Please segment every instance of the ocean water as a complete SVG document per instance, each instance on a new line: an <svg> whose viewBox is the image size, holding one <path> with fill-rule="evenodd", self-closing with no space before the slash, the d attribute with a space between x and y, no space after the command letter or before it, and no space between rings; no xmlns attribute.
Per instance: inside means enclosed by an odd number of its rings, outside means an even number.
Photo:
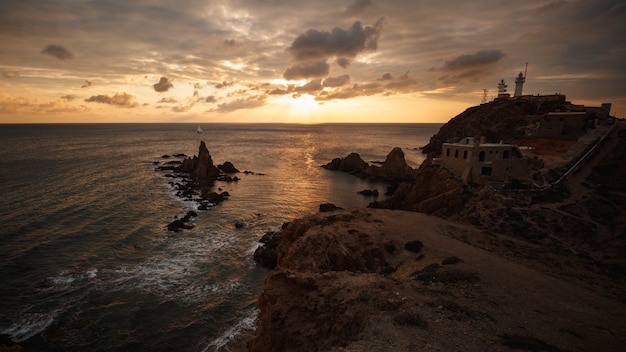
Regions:
<svg viewBox="0 0 626 352"><path fill-rule="evenodd" d="M255 302L267 271L256 266L251 258L260 237L290 220L317 210L319 204L329 202L342 207L364 207L375 199L357 194L359 190L376 188L384 194L385 185L319 167L334 158L357 152L367 161L382 161L394 146L402 147L409 165L417 167L425 157L418 151L439 128L440 124L202 124L204 133L196 134L196 124L61 124L57 125L0 125L0 335L36 351L220 351L240 333L254 328L257 313ZM227 201L206 211L199 211L193 229L177 233L168 232L164 227L175 218L195 208L196 204L176 198L165 173L155 171L154 161L161 161L164 154L197 154L200 140L204 140L216 164L231 161L240 171L249 170L258 174L239 174L240 182L215 184L232 195ZM235 228L235 222L244 222L244 228Z"/></svg>

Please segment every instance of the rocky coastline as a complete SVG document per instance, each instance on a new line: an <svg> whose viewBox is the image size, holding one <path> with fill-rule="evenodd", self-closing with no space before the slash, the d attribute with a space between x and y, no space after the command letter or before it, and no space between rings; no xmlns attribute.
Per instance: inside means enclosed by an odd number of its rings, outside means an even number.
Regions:
<svg viewBox="0 0 626 352"><path fill-rule="evenodd" d="M227 200L230 194L220 188L215 188L216 181L227 182L237 182L241 179L235 175L240 172L231 162L227 161L219 165L215 165L205 142L201 140L197 155L190 157L183 153L173 154L177 158L184 158L180 160L168 161L163 164L159 161L153 163L157 166L155 170L161 172L168 172L164 176L174 180L168 183L175 191L176 196L184 200L196 202L198 211L204 211ZM196 211L191 210L181 217L175 216L173 221L166 225L167 231L178 232L194 228L192 221L198 215ZM163 155L161 159L170 159L171 155ZM254 172L245 171L246 175Z"/></svg>
<svg viewBox="0 0 626 352"><path fill-rule="evenodd" d="M626 126L620 124L610 134L598 152L564 182L548 189L509 189L497 192L485 185L465 184L454 174L433 162L435 151L442 141L472 126L483 126L476 134L491 133L493 138L513 140L523 135L528 113L537 111L537 107L523 104L493 104L489 107L472 108L446 124L424 149L431 156L416 170L407 166L401 149L396 147L381 166L368 165L356 152L334 160L322 167L366 178L384 180L396 184L395 192L384 200L374 202L366 209L340 209L327 204L320 207L320 212L285 224L281 229L266 235L254 256L260 265L270 268L258 304L260 311L256 334L247 344L247 351L382 351L455 350L620 351L626 340L626 299L626 190L623 185L626 169L622 162L626 148ZM505 121L491 119L491 125L479 124L477 120L505 113L519 116Z"/></svg>

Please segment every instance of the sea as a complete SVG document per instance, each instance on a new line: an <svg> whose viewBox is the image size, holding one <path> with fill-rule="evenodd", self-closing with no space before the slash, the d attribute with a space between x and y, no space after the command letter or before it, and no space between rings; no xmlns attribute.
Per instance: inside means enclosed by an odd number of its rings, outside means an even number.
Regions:
<svg viewBox="0 0 626 352"><path fill-rule="evenodd" d="M197 124L0 124L0 346L18 343L27 351L227 351L234 339L254 331L258 311L256 305L267 270L256 265L252 258L261 236L294 219L317 211L321 203L332 203L343 208L366 207L371 201L383 199L387 185L319 167L335 158L355 152L370 163L383 161L392 148L401 147L410 166L417 167L426 157L419 151L442 124L205 124L201 124L202 134L197 133ZM236 182L216 182L215 189L231 194L227 201L203 211L197 211L197 203L177 198L168 173L155 168L177 158L176 154L197 155L200 141L205 141L215 165L230 161L242 172ZM168 232L165 225L194 209L198 215L191 220L195 228L178 232ZM366 189L379 189L378 199L356 193Z"/></svg>

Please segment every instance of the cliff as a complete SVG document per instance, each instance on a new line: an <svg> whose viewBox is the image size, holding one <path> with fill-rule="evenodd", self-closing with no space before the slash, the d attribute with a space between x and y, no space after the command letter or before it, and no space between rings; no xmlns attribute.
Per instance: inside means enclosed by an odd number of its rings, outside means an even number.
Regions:
<svg viewBox="0 0 626 352"><path fill-rule="evenodd" d="M449 121L431 138L429 143L423 147L423 153L440 153L442 144L451 140L467 137L477 137L484 136L487 141L494 142L503 141L507 143L515 143L523 139L526 134L526 130L533 117L552 111L566 111L570 104L558 102L539 102L519 100L499 100L469 108Z"/></svg>
<svg viewBox="0 0 626 352"><path fill-rule="evenodd" d="M512 351L523 346L534 346L534 350L588 350L621 351L626 327L620 323L626 319L626 304L604 296L605 278L594 274L583 287L572 274L590 275L568 255L544 252L531 243L499 241L498 236L471 226L419 213L378 209L357 209L320 213L293 221L281 230L277 254L278 266L267 274L263 292L258 300L260 314L255 337L248 344L248 351L415 351L419 350ZM468 243L468 239L484 243L500 243L487 249ZM549 258L550 264L541 262Z"/></svg>
<svg viewBox="0 0 626 352"><path fill-rule="evenodd" d="M481 185L464 185L457 176L428 159L386 200L372 204L370 209L346 210L337 209L296 220L266 238L266 245L258 250L272 266L258 301L260 312L255 338L248 344L249 351L339 351L468 350L621 351L624 341L626 310L626 194L623 180L626 175L626 125L619 124L596 153L561 185L545 190L513 190L497 191ZM558 108L558 104L505 101L487 104L469 109L446 124L430 141L431 152L450 138L474 135L511 142L523 139L533 115ZM365 177L370 167L356 154L333 160L327 167Z"/></svg>

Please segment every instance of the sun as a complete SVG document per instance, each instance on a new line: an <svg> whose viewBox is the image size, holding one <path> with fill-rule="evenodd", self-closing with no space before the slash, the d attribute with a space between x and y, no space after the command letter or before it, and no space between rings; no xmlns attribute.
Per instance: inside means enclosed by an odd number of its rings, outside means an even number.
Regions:
<svg viewBox="0 0 626 352"><path fill-rule="evenodd" d="M316 114L318 109L319 105L313 96L307 94L303 94L296 97L292 97L290 102L290 106L291 114L295 116L306 117L311 117Z"/></svg>

